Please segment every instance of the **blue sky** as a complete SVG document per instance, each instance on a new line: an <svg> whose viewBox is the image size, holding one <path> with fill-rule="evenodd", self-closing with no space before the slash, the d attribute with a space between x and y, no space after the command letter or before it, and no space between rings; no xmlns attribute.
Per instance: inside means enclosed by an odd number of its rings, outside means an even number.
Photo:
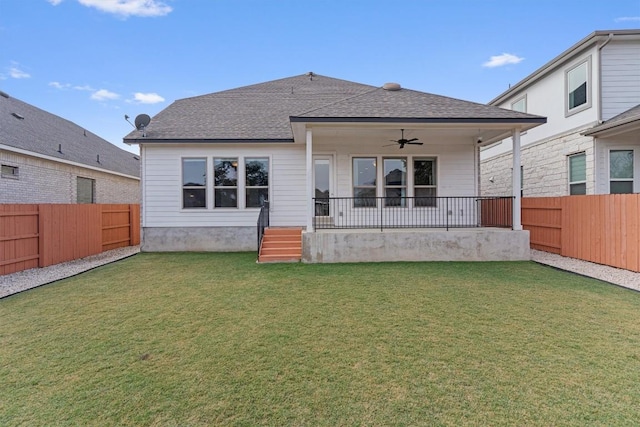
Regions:
<svg viewBox="0 0 640 427"><path fill-rule="evenodd" d="M132 118L141 113L156 114L174 100L310 72L377 86L395 81L407 88L486 103L595 30L640 28L640 0L425 0L419 1L339 0L0 0L0 91L72 121L120 147L136 152L138 147L128 147L120 141L132 128L124 119L125 113Z"/></svg>

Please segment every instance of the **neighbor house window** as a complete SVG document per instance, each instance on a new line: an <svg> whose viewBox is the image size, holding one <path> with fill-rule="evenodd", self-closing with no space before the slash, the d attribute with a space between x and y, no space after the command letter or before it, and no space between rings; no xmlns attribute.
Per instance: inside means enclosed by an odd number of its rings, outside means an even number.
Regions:
<svg viewBox="0 0 640 427"><path fill-rule="evenodd" d="M418 158L413 160L414 172L414 186L415 206L420 207L435 207L436 205L437 188L436 177L436 159L432 158Z"/></svg>
<svg viewBox="0 0 640 427"><path fill-rule="evenodd" d="M5 164L1 165L1 177L3 178L7 178L18 179L19 177L19 169L17 166L3 165Z"/></svg>
<svg viewBox="0 0 640 427"><path fill-rule="evenodd" d="M76 198L78 204L88 204L95 203L95 180L81 177L77 177L77 191Z"/></svg>
<svg viewBox="0 0 640 427"><path fill-rule="evenodd" d="M407 158L383 158L384 183L385 206L406 206L407 176Z"/></svg>
<svg viewBox="0 0 640 427"><path fill-rule="evenodd" d="M633 193L634 167L634 150L611 150L609 154L610 188L610 194L620 194Z"/></svg>
<svg viewBox="0 0 640 427"><path fill-rule="evenodd" d="M353 187L354 207L377 207L376 194L377 160L374 156L373 158L353 158Z"/></svg>
<svg viewBox="0 0 640 427"><path fill-rule="evenodd" d="M565 77L566 93L566 114L569 115L587 108L591 106L591 96L589 92L590 68L590 59L583 62L568 70Z"/></svg>
<svg viewBox="0 0 640 427"><path fill-rule="evenodd" d="M205 158L182 158L182 186L183 208L206 208L206 180L207 162Z"/></svg>
<svg viewBox="0 0 640 427"><path fill-rule="evenodd" d="M268 200L269 186L269 158L245 158L245 174L246 208L258 208L263 206L264 202Z"/></svg>
<svg viewBox="0 0 640 427"><path fill-rule="evenodd" d="M586 155L584 152L572 155L568 157L569 167L569 195L586 195Z"/></svg>
<svg viewBox="0 0 640 427"><path fill-rule="evenodd" d="M526 96L523 96L511 104L511 109L514 111L526 113L526 106L527 108L526 101Z"/></svg>
<svg viewBox="0 0 640 427"><path fill-rule="evenodd" d="M237 207L238 175L238 158L214 158L214 207Z"/></svg>

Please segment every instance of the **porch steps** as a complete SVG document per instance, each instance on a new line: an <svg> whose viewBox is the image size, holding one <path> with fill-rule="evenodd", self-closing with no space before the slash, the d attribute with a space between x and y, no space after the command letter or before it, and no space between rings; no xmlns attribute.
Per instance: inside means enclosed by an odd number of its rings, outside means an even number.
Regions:
<svg viewBox="0 0 640 427"><path fill-rule="evenodd" d="M262 263L271 262L300 262L302 253L302 228L267 228L265 231L259 253L258 262Z"/></svg>

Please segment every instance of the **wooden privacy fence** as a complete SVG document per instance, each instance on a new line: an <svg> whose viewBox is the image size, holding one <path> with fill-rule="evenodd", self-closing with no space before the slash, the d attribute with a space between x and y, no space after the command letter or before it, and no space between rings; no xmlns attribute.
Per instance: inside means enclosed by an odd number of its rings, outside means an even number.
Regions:
<svg viewBox="0 0 640 427"><path fill-rule="evenodd" d="M0 206L0 275L16 272L31 268L44 267L93 255L116 248L136 245L140 244L140 207L136 204L76 204L72 205L58 204L14 204Z"/></svg>
<svg viewBox="0 0 640 427"><path fill-rule="evenodd" d="M522 227L530 231L531 248L633 271L640 272L640 194L625 194L623 195L595 195L540 198L522 198Z"/></svg>

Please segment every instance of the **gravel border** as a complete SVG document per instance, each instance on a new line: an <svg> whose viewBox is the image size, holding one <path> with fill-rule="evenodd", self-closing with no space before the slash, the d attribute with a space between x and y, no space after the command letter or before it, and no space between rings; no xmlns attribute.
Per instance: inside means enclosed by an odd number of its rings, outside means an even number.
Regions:
<svg viewBox="0 0 640 427"><path fill-rule="evenodd" d="M16 273L0 276L0 299L8 296L79 274L97 267L117 261L137 254L140 250L140 246L132 246L103 252L99 254L63 263L43 268L35 268L21 271Z"/></svg>
<svg viewBox="0 0 640 427"><path fill-rule="evenodd" d="M0 276L0 299L24 291L76 275L100 266L114 262L137 254L140 250L140 246L133 246L104 252L100 254L43 268L35 268L11 274ZM600 280L640 292L640 274L630 271L602 265L535 250L531 250L531 260L535 262Z"/></svg>
<svg viewBox="0 0 640 427"><path fill-rule="evenodd" d="M572 258L564 257L559 255L531 249L531 260L535 262L600 280L616 285L638 291L640 291L640 273L585 261Z"/></svg>

